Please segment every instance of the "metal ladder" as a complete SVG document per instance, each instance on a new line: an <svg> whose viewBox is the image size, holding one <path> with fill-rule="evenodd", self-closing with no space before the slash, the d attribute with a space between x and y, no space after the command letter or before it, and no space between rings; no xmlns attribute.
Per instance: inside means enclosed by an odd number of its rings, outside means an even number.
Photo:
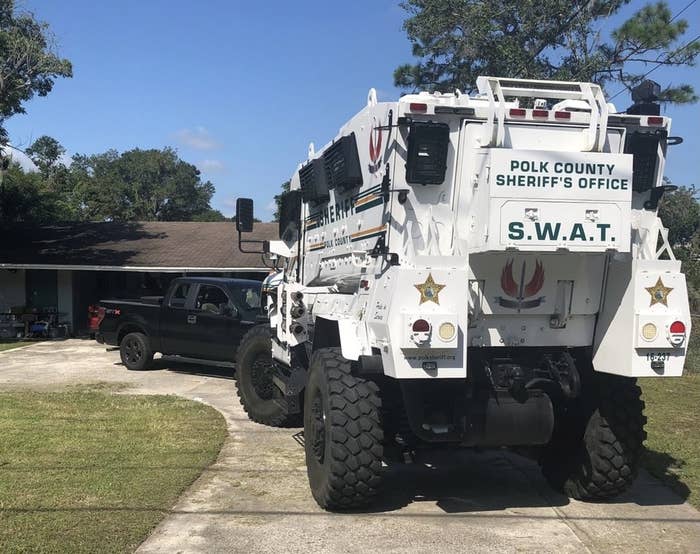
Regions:
<svg viewBox="0 0 700 554"><path fill-rule="evenodd" d="M481 145L487 147L491 146L502 147L505 135L506 97L545 98L563 100L578 100L586 102L590 110L590 119L588 127L584 131L584 151L602 151L606 138L608 114L608 106L601 87L593 83L499 78L482 76L477 78L477 88L479 93L487 98L489 105L489 112Z"/></svg>

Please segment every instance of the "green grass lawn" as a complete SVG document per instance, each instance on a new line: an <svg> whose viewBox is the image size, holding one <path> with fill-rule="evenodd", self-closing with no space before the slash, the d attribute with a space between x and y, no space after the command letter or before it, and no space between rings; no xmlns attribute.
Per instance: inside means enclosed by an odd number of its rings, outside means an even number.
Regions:
<svg viewBox="0 0 700 554"><path fill-rule="evenodd" d="M27 342L17 341L0 341L0 352L27 345L28 344Z"/></svg>
<svg viewBox="0 0 700 554"><path fill-rule="evenodd" d="M19 392L0 392L0 552L131 552L139 545L173 505L178 497L216 457L226 435L225 420L211 407L172 396L115 395L107 391L77 390L57 393Z"/></svg>
<svg viewBox="0 0 700 554"><path fill-rule="evenodd" d="M685 374L682 378L654 379L640 379L648 419L646 449L644 463L650 472L667 483L682 496L687 497L692 504L700 509L700 320L696 319L694 323L696 327L690 342L688 355L686 361Z"/></svg>

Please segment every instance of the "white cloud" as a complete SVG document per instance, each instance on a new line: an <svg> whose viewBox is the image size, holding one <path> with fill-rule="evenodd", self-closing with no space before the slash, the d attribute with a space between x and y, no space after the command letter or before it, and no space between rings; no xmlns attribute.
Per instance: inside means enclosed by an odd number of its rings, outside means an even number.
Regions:
<svg viewBox="0 0 700 554"><path fill-rule="evenodd" d="M206 128L199 126L192 129L181 129L174 134L175 138L181 143L179 144L198 150L212 150L221 147L220 143L213 138Z"/></svg>
<svg viewBox="0 0 700 554"><path fill-rule="evenodd" d="M205 159L197 163L197 166L201 171L211 173L220 173L226 171L226 165L221 160L213 159Z"/></svg>
<svg viewBox="0 0 700 554"><path fill-rule="evenodd" d="M221 203L222 207L221 210L223 214L227 217L234 217L236 210L236 198L225 198Z"/></svg>
<svg viewBox="0 0 700 554"><path fill-rule="evenodd" d="M3 150L3 155L9 155L12 161L19 163L23 170L27 172L34 172L39 171L37 167L27 154L10 146L9 146ZM63 165L69 168L73 160L71 156L65 153L58 158L58 163Z"/></svg>
<svg viewBox="0 0 700 554"><path fill-rule="evenodd" d="M268 203L265 207L265 210L269 212L271 215L277 209L277 205L274 199Z"/></svg>
<svg viewBox="0 0 700 554"><path fill-rule="evenodd" d="M9 155L12 161L17 162L25 171L30 172L35 172L39 170L36 166L27 155L20 151L9 146L3 149L3 155Z"/></svg>

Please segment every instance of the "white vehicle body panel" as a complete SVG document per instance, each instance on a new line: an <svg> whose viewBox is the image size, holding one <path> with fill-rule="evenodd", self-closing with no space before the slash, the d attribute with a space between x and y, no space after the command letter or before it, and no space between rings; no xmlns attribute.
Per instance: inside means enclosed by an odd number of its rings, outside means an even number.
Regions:
<svg viewBox="0 0 700 554"><path fill-rule="evenodd" d="M547 82L531 82L535 94L589 105L589 112L571 111L559 122L555 106L537 121L531 109L518 119L507 115L518 103L499 100L492 77L480 81L481 96L412 94L392 103L377 103L371 92L367 106L340 129L337 140L353 135L361 169L361 186L329 188L326 200L302 202L301 229L276 250L288 263L272 320L279 344L291 347L311 342L320 320L337 325L343 356L354 361L364 356L380 356L385 375L396 378L463 378L469 375L467 356L469 348L592 348L594 370L630 376L681 375L691 326L684 278L676 261L659 259L657 239L666 237L654 210L643 206L650 194L633 191L633 155L624 151L631 123L608 124L614 108L606 103L598 87L585 83L566 83L549 91ZM409 134L414 121L441 124L448 138L444 181L436 186L408 182ZM670 344L667 329L675 320L685 323L686 339L680 344ZM673 291L650 307L651 289L659 279ZM308 168L334 146L335 141L311 153L300 169ZM660 333L651 340L640 338L641 326L654 322ZM303 293L304 314L296 318L292 312L294 293ZM443 323L455 326L455 335L446 341L439 337ZM653 179L660 186L664 156L661 150ZM418 320L426 320L431 331L417 333L412 326ZM303 188L299 171L292 177L291 190ZM273 352L274 356L288 364L289 356ZM647 120L642 117L634 125L644 129ZM661 356L664 369L651 367ZM664 118L663 129L667 133L671 123Z"/></svg>

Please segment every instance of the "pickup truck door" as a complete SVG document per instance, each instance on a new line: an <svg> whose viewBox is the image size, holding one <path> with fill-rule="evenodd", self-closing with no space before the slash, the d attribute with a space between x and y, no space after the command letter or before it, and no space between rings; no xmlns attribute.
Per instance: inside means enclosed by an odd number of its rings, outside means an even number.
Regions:
<svg viewBox="0 0 700 554"><path fill-rule="evenodd" d="M164 299L161 309L160 332L162 349L164 354L176 354L188 356L196 356L196 341L192 339L193 321L197 321L193 309L197 288L194 284L186 282L173 284L174 287Z"/></svg>
<svg viewBox="0 0 700 554"><path fill-rule="evenodd" d="M239 340L240 320L237 309L231 299L230 293L221 286L210 284L199 284L193 307L189 312L191 322L189 326L188 340L192 345L193 355L203 359L233 361Z"/></svg>

